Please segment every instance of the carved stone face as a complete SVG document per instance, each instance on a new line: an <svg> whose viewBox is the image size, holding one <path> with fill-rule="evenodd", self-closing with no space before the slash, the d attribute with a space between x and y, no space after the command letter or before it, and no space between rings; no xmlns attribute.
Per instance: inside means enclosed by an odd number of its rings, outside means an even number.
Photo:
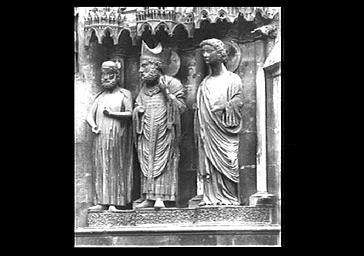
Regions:
<svg viewBox="0 0 364 256"><path fill-rule="evenodd" d="M278 7L267 7L263 9L264 11L263 17L264 15L264 17L269 19L273 19L274 16L276 16L274 15L278 13L279 9Z"/></svg>
<svg viewBox="0 0 364 256"><path fill-rule="evenodd" d="M140 64L140 70L139 68L140 77L142 80L143 81L152 81L156 80L159 76L159 71L158 73L157 65L147 60L142 60Z"/></svg>
<svg viewBox="0 0 364 256"><path fill-rule="evenodd" d="M119 81L118 82L119 78L117 71L115 71L115 69L106 68L102 68L101 75L101 83L103 88L106 89L112 89L116 87Z"/></svg>
<svg viewBox="0 0 364 256"><path fill-rule="evenodd" d="M218 52L213 46L209 45L203 45L202 50L201 52L205 63L208 64L214 64L220 62L221 62L221 56Z"/></svg>
<svg viewBox="0 0 364 256"><path fill-rule="evenodd" d="M242 12L245 20L248 21L253 21L256 15L256 11L254 7L246 7L242 9Z"/></svg>

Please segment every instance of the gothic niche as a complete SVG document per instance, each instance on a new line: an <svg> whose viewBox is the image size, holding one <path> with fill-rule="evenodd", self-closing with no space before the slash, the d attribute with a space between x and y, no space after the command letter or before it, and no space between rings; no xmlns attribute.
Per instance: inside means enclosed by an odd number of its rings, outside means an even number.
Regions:
<svg viewBox="0 0 364 256"><path fill-rule="evenodd" d="M244 225L248 223L271 224L271 210L273 205L249 205L249 197L257 191L256 183L249 178L256 177L256 126L245 129L247 120L255 120L256 84L257 63L267 57L263 55L267 38L275 38L279 22L276 10L255 7L233 8L196 7L183 9L164 7L139 7L134 11L127 8L106 7L102 8L89 8L85 18L84 39L82 53L96 75L91 76L90 82L97 90L87 118L94 141L95 165L93 184L96 191L86 217L89 228L126 226L136 226L148 224L218 224L235 223ZM244 167L249 169L255 175L245 176ZM242 148L247 151L255 151L241 157ZM269 190L278 191L273 183L269 183ZM75 46L75 63L80 54ZM278 171L269 169L270 174ZM246 189L247 182L251 188Z"/></svg>

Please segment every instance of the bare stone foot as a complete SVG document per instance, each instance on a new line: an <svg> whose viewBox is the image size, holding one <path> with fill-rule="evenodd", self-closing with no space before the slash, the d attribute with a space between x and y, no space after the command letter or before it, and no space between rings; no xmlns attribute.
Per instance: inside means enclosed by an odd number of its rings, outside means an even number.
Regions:
<svg viewBox="0 0 364 256"><path fill-rule="evenodd" d="M160 198L157 198L154 205L154 208L158 209L161 208L165 208L165 206L163 202Z"/></svg>
<svg viewBox="0 0 364 256"><path fill-rule="evenodd" d="M153 202L150 200L144 200L143 202L135 206L135 208L139 208L137 209L144 208L148 208L153 207Z"/></svg>
<svg viewBox="0 0 364 256"><path fill-rule="evenodd" d="M238 202L233 202L232 204L233 206L237 206L241 204Z"/></svg>
<svg viewBox="0 0 364 256"><path fill-rule="evenodd" d="M207 204L203 201L202 201L197 205L200 206L205 206Z"/></svg>
<svg viewBox="0 0 364 256"><path fill-rule="evenodd" d="M105 210L105 206L98 204L99 205L92 206L87 209L89 210Z"/></svg>
<svg viewBox="0 0 364 256"><path fill-rule="evenodd" d="M110 205L108 210L111 211L118 211L118 210L114 205Z"/></svg>

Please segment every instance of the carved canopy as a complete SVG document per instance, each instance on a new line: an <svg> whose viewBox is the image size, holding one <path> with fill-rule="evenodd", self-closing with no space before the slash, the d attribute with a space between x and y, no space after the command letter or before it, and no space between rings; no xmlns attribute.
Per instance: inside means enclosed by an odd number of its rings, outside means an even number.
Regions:
<svg viewBox="0 0 364 256"><path fill-rule="evenodd" d="M193 37L195 29L199 29L202 22L215 23L222 21L233 23L242 18L245 22L254 22L258 18L264 20L264 25L279 20L280 7L83 7L82 10L84 18L85 38L85 45L88 46L93 32L97 38L100 45L108 30L115 45L117 44L120 34L127 29L134 45L136 42L136 38L140 37L145 30L150 30L153 35L162 28L165 31L172 36L177 26L183 26L190 38ZM82 8L76 8L75 12L80 13ZM274 25L271 29L278 29Z"/></svg>

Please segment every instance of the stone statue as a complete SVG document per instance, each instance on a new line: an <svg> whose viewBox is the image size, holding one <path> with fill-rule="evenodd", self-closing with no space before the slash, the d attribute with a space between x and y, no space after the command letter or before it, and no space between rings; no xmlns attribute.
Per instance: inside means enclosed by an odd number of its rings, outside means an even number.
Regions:
<svg viewBox="0 0 364 256"><path fill-rule="evenodd" d="M203 199L198 206L209 205L239 205L237 186L239 175L238 161L239 133L242 128L242 117L240 109L242 106L242 82L238 75L227 70L224 64L227 57L227 53L223 42L217 39L208 39L201 42L203 60L210 67L210 74L204 78L199 87L197 93L197 109L195 117L195 131L197 136L197 140L199 156L199 176L203 181Z"/></svg>
<svg viewBox="0 0 364 256"><path fill-rule="evenodd" d="M165 69L163 69L167 64L168 59L160 44L155 49L150 49L143 41L139 72L140 72L142 83L142 87L139 94L136 99L135 106L133 113L134 139L136 146L141 169L142 173L141 178L142 202L135 207L138 208L144 208L148 207L161 208L165 207L164 201L170 201L175 202L177 193L178 165L180 155L179 146L179 142L181 135L181 125L180 116L186 108L184 100L185 92L184 88L180 81L166 74Z"/></svg>
<svg viewBox="0 0 364 256"><path fill-rule="evenodd" d="M95 170L93 180L95 187L94 205L88 209L92 210L117 210L115 206L124 206L131 202L132 183L133 173L133 152L131 120L132 110L132 97L130 91L118 86L120 82L120 62L116 63L112 61L107 61L102 63L101 84L104 89L96 98L92 105L89 113L87 117L87 121L95 135L93 149Z"/></svg>

